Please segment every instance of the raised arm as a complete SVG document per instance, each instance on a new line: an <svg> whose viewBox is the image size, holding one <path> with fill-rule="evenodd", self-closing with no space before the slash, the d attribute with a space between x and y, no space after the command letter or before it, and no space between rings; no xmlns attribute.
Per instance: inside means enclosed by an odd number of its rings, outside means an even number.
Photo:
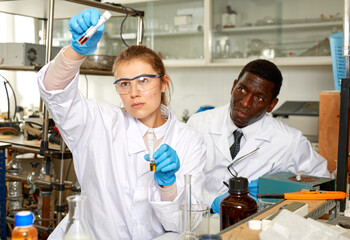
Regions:
<svg viewBox="0 0 350 240"><path fill-rule="evenodd" d="M81 36L87 29L93 25L96 25L101 15L99 11L95 9L85 9L80 13L70 19L69 24L70 31L72 35L72 38L70 46L66 47L57 55L55 59L50 65L45 75L44 84L45 88L49 91L54 90L61 90L65 88L74 78L74 77L79 70L80 66L85 59L86 55L89 55L96 51L97 45L103 34L104 28L103 24L92 37L83 45L77 42Z"/></svg>

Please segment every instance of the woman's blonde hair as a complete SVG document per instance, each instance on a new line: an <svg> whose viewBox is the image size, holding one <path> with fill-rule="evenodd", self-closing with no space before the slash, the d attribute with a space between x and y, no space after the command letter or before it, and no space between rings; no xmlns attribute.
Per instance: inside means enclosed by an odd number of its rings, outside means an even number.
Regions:
<svg viewBox="0 0 350 240"><path fill-rule="evenodd" d="M160 55L145 46L141 45L132 45L126 49L121 52L117 57L114 63L113 68L113 72L116 73L117 66L121 63L122 63L137 59L140 59L146 62L151 65L153 69L158 73L156 74L161 74L166 75L166 72L164 64ZM169 78L169 85L166 92L162 92L161 95L161 103L167 106L170 102L170 86L172 86L171 80ZM159 78L161 79L162 84L167 84L165 79L164 76Z"/></svg>

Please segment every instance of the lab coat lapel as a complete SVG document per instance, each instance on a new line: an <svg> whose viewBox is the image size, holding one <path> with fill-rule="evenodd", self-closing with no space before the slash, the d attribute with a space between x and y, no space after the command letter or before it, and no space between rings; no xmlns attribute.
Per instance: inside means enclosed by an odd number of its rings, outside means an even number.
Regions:
<svg viewBox="0 0 350 240"><path fill-rule="evenodd" d="M232 160L231 155L229 150L230 146L229 147L227 133L228 132L226 124L227 115L229 111L226 111L224 118L218 117L222 114L217 114L213 119L211 124L210 125L209 133L212 135L215 145L219 150L224 157L228 162L232 162Z"/></svg>
<svg viewBox="0 0 350 240"><path fill-rule="evenodd" d="M140 158L135 160L136 163L137 175L140 176L150 171L149 163L144 159L139 156L138 153L142 152L147 150L142 136L136 122L137 120L134 118L130 116L127 117L128 122L127 135L128 149L129 155L133 158Z"/></svg>
<svg viewBox="0 0 350 240"><path fill-rule="evenodd" d="M262 144L268 144L271 140L271 138L270 131L266 131L266 126L264 126L264 124L266 116L262 118L262 119L255 123L253 123L257 125L256 128L255 134L247 139L247 141L240 150L235 158L236 159L253 151L261 147Z"/></svg>

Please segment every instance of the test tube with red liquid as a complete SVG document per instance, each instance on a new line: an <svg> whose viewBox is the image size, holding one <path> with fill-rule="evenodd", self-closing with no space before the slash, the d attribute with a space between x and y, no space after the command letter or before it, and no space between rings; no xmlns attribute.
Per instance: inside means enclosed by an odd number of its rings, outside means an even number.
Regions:
<svg viewBox="0 0 350 240"><path fill-rule="evenodd" d="M81 44L79 45L84 45L88 40L90 38L95 34L99 27L107 21L111 16L111 14L107 11L105 11L101 16L98 21L98 22L95 26L91 26L79 39L78 42Z"/></svg>

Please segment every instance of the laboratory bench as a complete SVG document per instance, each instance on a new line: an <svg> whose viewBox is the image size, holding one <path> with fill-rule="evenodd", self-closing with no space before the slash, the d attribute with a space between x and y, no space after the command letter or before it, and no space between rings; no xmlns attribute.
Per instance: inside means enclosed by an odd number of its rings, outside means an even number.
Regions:
<svg viewBox="0 0 350 240"><path fill-rule="evenodd" d="M249 229L248 224L249 220L261 220L280 210L284 206L293 202L297 202L306 203L308 206L308 213L307 218L318 219L323 216L328 216L329 219L333 219L339 216L339 202L332 200L282 200L267 208L229 227L218 233L214 232L221 236L223 240L231 240L235 239L240 240L258 240L261 230L253 230ZM210 218L210 233L213 234L213 230L219 229L219 224L220 219L217 213ZM156 238L153 240L178 240L179 234L172 232L168 232L163 235Z"/></svg>
<svg viewBox="0 0 350 240"><path fill-rule="evenodd" d="M76 191L73 181L66 181L63 173L69 173L70 167L63 164L67 160L72 162L72 155L68 148L64 148L59 145L50 143L48 144L48 148L45 154L50 157L51 166L59 166L54 168L50 167L50 177L42 179L39 178L39 174L45 163L46 157L40 156L41 150L41 141L35 140L29 140L23 135L16 136L12 135L0 135L0 203L6 203L6 181L19 182L25 183L29 186L27 188L35 191L37 188L44 189L48 192L55 198L56 193L58 193L57 198L58 202L53 209L61 208L56 217L57 221L59 222L62 216L62 212L65 211L64 204L64 191ZM6 204L1 204L1 214L0 212L1 222L0 227L1 239L6 239L6 222L10 222L14 220L13 218L6 215ZM18 159L20 162L22 170L20 172L12 170L7 171L9 160L13 161L13 159ZM41 225L35 225L39 231L50 233L53 229L45 223ZM52 211L43 213L42 217L48 219L54 219L54 213ZM45 204L48 205L54 204L53 200L47 201L46 199ZM57 169L57 174L52 175L55 168ZM28 178L30 178L30 183L28 182Z"/></svg>

